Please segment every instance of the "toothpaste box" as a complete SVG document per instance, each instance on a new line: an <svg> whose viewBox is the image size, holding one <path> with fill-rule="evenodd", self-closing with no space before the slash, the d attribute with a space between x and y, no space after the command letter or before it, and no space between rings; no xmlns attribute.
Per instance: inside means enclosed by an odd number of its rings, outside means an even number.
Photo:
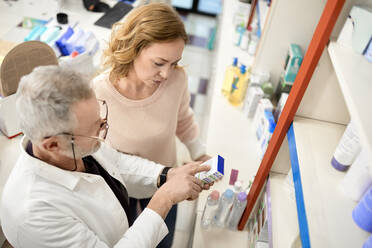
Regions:
<svg viewBox="0 0 372 248"><path fill-rule="evenodd" d="M195 174L195 178L196 177L205 183L212 183L212 182L222 178L224 174L224 158L218 155L215 156L201 165L208 165L212 167L209 171L205 171Z"/></svg>

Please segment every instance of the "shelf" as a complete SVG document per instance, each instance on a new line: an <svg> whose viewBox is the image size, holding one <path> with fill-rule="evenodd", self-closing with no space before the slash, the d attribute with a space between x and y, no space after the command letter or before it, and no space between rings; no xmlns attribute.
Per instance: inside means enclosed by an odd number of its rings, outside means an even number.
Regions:
<svg viewBox="0 0 372 248"><path fill-rule="evenodd" d="M352 211L357 203L349 198L340 190L339 186L346 173L335 170L331 165L330 162L336 147L345 129L344 125L336 124L303 118L295 118L293 125L300 175L302 184L302 188L310 241L312 247L335 247L340 248L345 247L361 247L370 234L359 228L352 220ZM302 211L298 216L305 215Z"/></svg>
<svg viewBox="0 0 372 248"><path fill-rule="evenodd" d="M297 219L296 203L294 197L293 189L287 181L288 180L286 175L275 173L271 173L269 177L270 183L271 208L272 230L272 238L273 248L286 248L291 247L292 243L298 235L299 231Z"/></svg>
<svg viewBox="0 0 372 248"><path fill-rule="evenodd" d="M235 30L233 21L236 8L242 3L237 0L223 0L223 8L222 14L219 18L217 40L218 38L217 51L217 59L216 57L217 64L216 68L222 69L222 71L216 71L222 74L221 80L217 83L222 85L223 75L224 73L227 66L231 65L234 57L238 57L239 61L248 66L253 65L254 56L249 55L247 51L244 51L238 47L234 45Z"/></svg>
<svg viewBox="0 0 372 248"><path fill-rule="evenodd" d="M194 234L193 243L193 248L201 248L199 247L208 248L206 247L221 248L232 247L243 248L248 247L248 231L233 231L228 229L216 227L212 226L211 228L206 230L201 228L200 224L202 213L197 211Z"/></svg>
<svg viewBox="0 0 372 248"><path fill-rule="evenodd" d="M328 48L329 54L341 88L347 106L350 114L358 129L363 148L369 153L369 161L372 161L372 117L369 113L371 112L370 107L370 102L372 94L372 63L368 62L366 58L350 49L342 46L335 42L331 42Z"/></svg>

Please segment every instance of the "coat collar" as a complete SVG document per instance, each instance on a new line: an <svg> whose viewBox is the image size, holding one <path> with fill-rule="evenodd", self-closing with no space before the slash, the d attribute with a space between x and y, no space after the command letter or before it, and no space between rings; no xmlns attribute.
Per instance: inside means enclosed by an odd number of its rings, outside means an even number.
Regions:
<svg viewBox="0 0 372 248"><path fill-rule="evenodd" d="M86 173L70 171L59 168L53 165L47 163L28 154L26 150L27 144L31 141L27 137L23 137L21 143L21 157L24 161L26 166L36 174L45 179L53 182L63 186L71 190L74 190L79 181L83 178L91 182L92 178L91 175Z"/></svg>

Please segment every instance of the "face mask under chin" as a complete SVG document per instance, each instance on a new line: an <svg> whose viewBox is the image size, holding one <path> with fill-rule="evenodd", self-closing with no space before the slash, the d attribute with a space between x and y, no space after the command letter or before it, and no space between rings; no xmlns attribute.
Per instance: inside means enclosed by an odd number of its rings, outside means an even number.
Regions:
<svg viewBox="0 0 372 248"><path fill-rule="evenodd" d="M85 157L93 154L99 150L101 143L99 142L98 141L95 145L88 150L81 149L80 146L75 143L74 148L75 154L75 158L78 159L83 158ZM72 159L74 158L72 150L71 144L61 153L64 155Z"/></svg>

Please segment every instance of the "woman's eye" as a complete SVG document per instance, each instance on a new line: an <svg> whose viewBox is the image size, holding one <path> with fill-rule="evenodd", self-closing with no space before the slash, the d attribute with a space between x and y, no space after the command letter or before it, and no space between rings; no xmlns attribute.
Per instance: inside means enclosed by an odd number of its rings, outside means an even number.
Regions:
<svg viewBox="0 0 372 248"><path fill-rule="evenodd" d="M163 64L154 62L155 65L160 67L161 66L165 65Z"/></svg>

